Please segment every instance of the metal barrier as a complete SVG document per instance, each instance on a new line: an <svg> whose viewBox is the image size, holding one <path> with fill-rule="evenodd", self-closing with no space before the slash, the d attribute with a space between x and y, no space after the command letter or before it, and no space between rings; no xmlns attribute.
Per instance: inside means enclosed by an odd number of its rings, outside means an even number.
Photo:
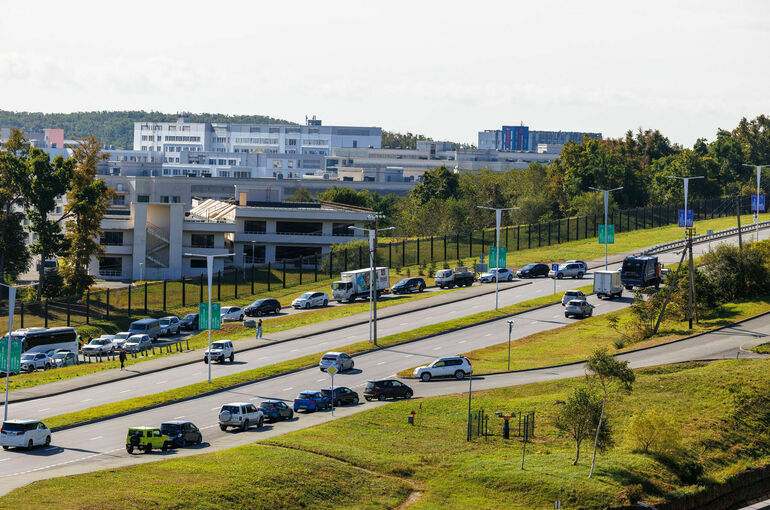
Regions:
<svg viewBox="0 0 770 510"><path fill-rule="evenodd" d="M699 243L706 242L736 235L739 231L737 226L732 228L719 231L709 234L704 234L696 236L692 238L694 244ZM656 254L678 248L684 248L687 240L682 239L658 245L643 252L644 255L649 255ZM741 234L749 234L756 229L755 223L749 225L740 227ZM760 229L770 228L770 220L758 223Z"/></svg>

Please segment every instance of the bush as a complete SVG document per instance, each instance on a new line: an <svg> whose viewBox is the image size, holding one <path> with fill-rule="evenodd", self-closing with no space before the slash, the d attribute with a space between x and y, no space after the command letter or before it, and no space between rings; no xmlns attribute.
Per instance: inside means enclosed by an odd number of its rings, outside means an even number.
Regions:
<svg viewBox="0 0 770 510"><path fill-rule="evenodd" d="M418 267L418 274L421 276L425 276L426 274L426 268L425 264L420 264Z"/></svg>
<svg viewBox="0 0 770 510"><path fill-rule="evenodd" d="M613 342L614 347L618 350L622 349L625 345L625 341L623 337L619 335Z"/></svg>
<svg viewBox="0 0 770 510"><path fill-rule="evenodd" d="M635 413L630 420L626 433L627 440L635 451L646 453L652 452L662 454L668 454L679 450L681 437L677 423L670 417L659 411L648 410Z"/></svg>
<svg viewBox="0 0 770 510"><path fill-rule="evenodd" d="M444 261L443 265L443 269L450 269L450 267L447 261Z"/></svg>

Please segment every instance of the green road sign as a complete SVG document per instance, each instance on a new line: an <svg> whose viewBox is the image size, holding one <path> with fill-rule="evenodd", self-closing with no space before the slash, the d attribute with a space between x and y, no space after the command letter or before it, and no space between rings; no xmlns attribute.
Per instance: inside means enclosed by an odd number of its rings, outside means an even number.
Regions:
<svg viewBox="0 0 770 510"><path fill-rule="evenodd" d="M610 224L607 227L607 237L606 244L614 244L614 225ZM605 244L605 225L600 224L598 230L598 244Z"/></svg>
<svg viewBox="0 0 770 510"><path fill-rule="evenodd" d="M333 376L338 370L334 365L330 365L327 369L327 372L331 375Z"/></svg>
<svg viewBox="0 0 770 510"><path fill-rule="evenodd" d="M20 371L20 363L22 347L20 340L11 340L11 349L10 370L7 369L8 355L8 343L7 338L0 340L0 371L18 372Z"/></svg>
<svg viewBox="0 0 770 510"><path fill-rule="evenodd" d="M493 246L489 248L488 267L492 268L496 267L500 268L502 267L506 267L506 255L507 255L505 247L495 247Z"/></svg>
<svg viewBox="0 0 770 510"><path fill-rule="evenodd" d="M221 303L211 303L211 311L212 315L211 328L213 330L217 330L221 329ZM209 329L208 310L208 303L199 303L199 329L204 330Z"/></svg>

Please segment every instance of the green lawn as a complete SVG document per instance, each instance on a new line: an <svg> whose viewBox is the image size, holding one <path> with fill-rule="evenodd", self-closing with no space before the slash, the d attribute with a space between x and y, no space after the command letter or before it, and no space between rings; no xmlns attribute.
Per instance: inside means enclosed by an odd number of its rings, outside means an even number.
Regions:
<svg viewBox="0 0 770 510"><path fill-rule="evenodd" d="M489 424L493 436L466 442L467 394L398 402L247 446L207 455L36 482L0 499L3 507L102 508L111 507L210 508L227 499L229 505L239 506L241 495L270 496L282 506L314 508L392 508L405 500L415 486L423 493L412 509L476 508L551 508L557 499L567 508L599 508L639 501L654 505L681 496L696 495L743 472L770 464L764 419L770 412L766 391L770 378L766 360L734 360L709 363L693 363L636 370L637 378L631 394L614 396L607 413L615 445L598 455L595 476L589 480L590 441L584 442L578 466L572 466L575 444L556 433L554 417L573 388L585 385L583 377L473 393L473 410L484 409L491 414ZM680 446L672 454L640 453L629 442L628 424L632 415L641 409L659 411L670 417L681 434ZM535 436L527 446L524 470L520 469L523 445L516 437L506 441L499 435L503 422L494 416L493 412L535 411ZM418 411L416 427L406 423L411 410ZM319 491L317 499L303 495L309 489ZM248 506L260 507L263 500L250 500ZM92 490L96 484L111 490ZM380 474L364 474L356 468Z"/></svg>

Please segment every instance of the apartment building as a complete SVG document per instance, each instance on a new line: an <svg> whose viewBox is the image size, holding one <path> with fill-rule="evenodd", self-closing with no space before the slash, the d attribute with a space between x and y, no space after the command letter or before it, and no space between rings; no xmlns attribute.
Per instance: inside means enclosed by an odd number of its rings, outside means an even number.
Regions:
<svg viewBox="0 0 770 510"><path fill-rule="evenodd" d="M570 142L580 143L585 137L601 139L603 134L594 132L550 131L530 130L528 126L522 125L518 126L504 126L499 130L486 130L478 132L478 149L483 150L512 151L540 151L540 146L545 147L545 151L555 151L560 152L563 145Z"/></svg>

